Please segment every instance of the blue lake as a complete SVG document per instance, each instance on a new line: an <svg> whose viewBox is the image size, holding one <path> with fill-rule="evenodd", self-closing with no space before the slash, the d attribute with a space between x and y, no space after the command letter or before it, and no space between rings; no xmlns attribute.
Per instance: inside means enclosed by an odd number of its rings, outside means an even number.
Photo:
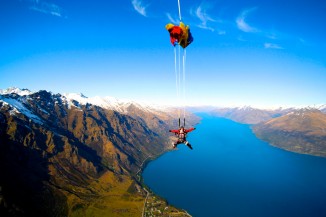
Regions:
<svg viewBox="0 0 326 217"><path fill-rule="evenodd" d="M203 115L201 123L196 126L196 130L188 134L188 141L193 145L194 151L183 145L179 145L177 151L169 152L148 164L143 173L144 182L157 194L166 199L170 204L186 210L195 217L299 217L326 217L326 159L322 158L288 152L271 146L255 137L248 125L240 124L229 120Z"/></svg>

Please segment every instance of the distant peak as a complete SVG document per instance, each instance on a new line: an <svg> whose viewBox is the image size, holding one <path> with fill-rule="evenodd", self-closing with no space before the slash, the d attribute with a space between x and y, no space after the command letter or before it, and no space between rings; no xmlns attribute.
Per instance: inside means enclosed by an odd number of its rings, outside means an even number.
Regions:
<svg viewBox="0 0 326 217"><path fill-rule="evenodd" d="M84 93L79 93L80 96L84 98L89 98L83 94Z"/></svg>
<svg viewBox="0 0 326 217"><path fill-rule="evenodd" d="M68 98L71 99L78 99L82 98L86 99L89 98L82 93L64 93L63 95Z"/></svg>
<svg viewBox="0 0 326 217"><path fill-rule="evenodd" d="M17 94L21 96L33 94L33 92L28 89L25 88L21 89L17 87L10 87L4 90L0 89L0 94Z"/></svg>
<svg viewBox="0 0 326 217"><path fill-rule="evenodd" d="M297 109L298 114L299 113L312 112L319 112L321 111L316 108L311 107L307 107L305 108Z"/></svg>

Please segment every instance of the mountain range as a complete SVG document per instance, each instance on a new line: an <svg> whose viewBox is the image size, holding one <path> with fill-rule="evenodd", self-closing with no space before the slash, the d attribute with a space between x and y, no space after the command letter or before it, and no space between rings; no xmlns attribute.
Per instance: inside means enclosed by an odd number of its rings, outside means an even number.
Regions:
<svg viewBox="0 0 326 217"><path fill-rule="evenodd" d="M289 108L267 109L261 109L255 108L248 106L244 106L242 107L238 107L230 108L226 107L216 108L210 111L211 114L217 116L227 118L240 123L252 124L256 124L262 122L267 121L273 118L279 117L293 110L293 108Z"/></svg>
<svg viewBox="0 0 326 217"><path fill-rule="evenodd" d="M177 124L176 109L152 107L129 101L121 101L110 98L88 98L81 94L54 94L44 90L36 92L32 92L26 89L11 88L0 91L0 216L140 216L144 211L144 202L148 195L148 190L143 188L139 174L145 162L172 148L171 143L172 136L167 131ZM164 205L162 209L162 216L167 216L172 212L180 216L188 216L184 212L168 205L165 200L159 202ZM193 115L187 114L188 125L198 123L199 119Z"/></svg>
<svg viewBox="0 0 326 217"><path fill-rule="evenodd" d="M253 126L253 130L258 137L266 141L275 146L291 151L313 155L326 157L326 114L321 111L317 109L310 109L306 108L304 109L296 110L282 116L257 125Z"/></svg>
<svg viewBox="0 0 326 217"><path fill-rule="evenodd" d="M249 107L225 108L215 108L210 113L215 116L227 118L240 123L250 124L252 129L256 136L274 146L290 151L300 153L326 157L326 105L319 106L300 108L286 108L270 109L266 110Z"/></svg>
<svg viewBox="0 0 326 217"><path fill-rule="evenodd" d="M110 97L87 97L82 94L55 94L44 90L32 92L27 89L10 88L0 91L0 216L140 216L153 211L162 216L189 216L185 212L169 205L165 200L151 194L142 184L140 173L147 161L171 149L171 142L174 137L167 131L178 126L177 114L179 109L163 106L158 106ZM295 108L261 109L253 108L249 106L233 108L201 107L187 108L193 112L205 112L220 117L227 118L240 123L249 124L256 136L274 146L294 152L326 157L326 105L315 107ZM187 126L199 123L200 119L193 114L187 112Z"/></svg>

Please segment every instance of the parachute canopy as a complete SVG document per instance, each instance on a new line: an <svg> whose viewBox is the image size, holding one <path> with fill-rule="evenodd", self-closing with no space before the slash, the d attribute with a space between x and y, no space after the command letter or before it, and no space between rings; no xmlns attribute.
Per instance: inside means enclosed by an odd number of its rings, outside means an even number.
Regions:
<svg viewBox="0 0 326 217"><path fill-rule="evenodd" d="M193 38L191 34L190 29L188 25L186 26L184 23L180 22L179 26L174 25L170 23L165 26L165 28L169 31L170 35L170 40L172 45L174 46L178 43L181 47L186 48L193 40Z"/></svg>

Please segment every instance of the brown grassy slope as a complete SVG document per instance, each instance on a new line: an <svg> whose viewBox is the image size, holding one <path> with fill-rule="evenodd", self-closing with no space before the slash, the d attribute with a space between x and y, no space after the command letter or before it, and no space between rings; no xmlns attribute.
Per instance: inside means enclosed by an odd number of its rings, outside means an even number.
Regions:
<svg viewBox="0 0 326 217"><path fill-rule="evenodd" d="M318 110L312 110L305 109L293 112L292 112L287 115L282 116L271 120L261 124L254 126L253 129L257 136L275 146L288 150L296 152L326 157L326 115Z"/></svg>
<svg viewBox="0 0 326 217"><path fill-rule="evenodd" d="M15 112L11 107L5 104L0 104L0 167L1 171L0 182L0 214L6 216L140 216L143 208L145 193L134 176L144 161L149 156L155 156L167 149L168 140L158 132L171 128L164 121L152 114L148 116L139 117L121 114L91 105L78 105L70 107L62 101L60 95L54 95L45 91L41 91L27 97L15 95L10 97L19 101L42 120L42 125L38 124L31 120L23 114ZM153 120L157 121L150 127L146 124Z"/></svg>

